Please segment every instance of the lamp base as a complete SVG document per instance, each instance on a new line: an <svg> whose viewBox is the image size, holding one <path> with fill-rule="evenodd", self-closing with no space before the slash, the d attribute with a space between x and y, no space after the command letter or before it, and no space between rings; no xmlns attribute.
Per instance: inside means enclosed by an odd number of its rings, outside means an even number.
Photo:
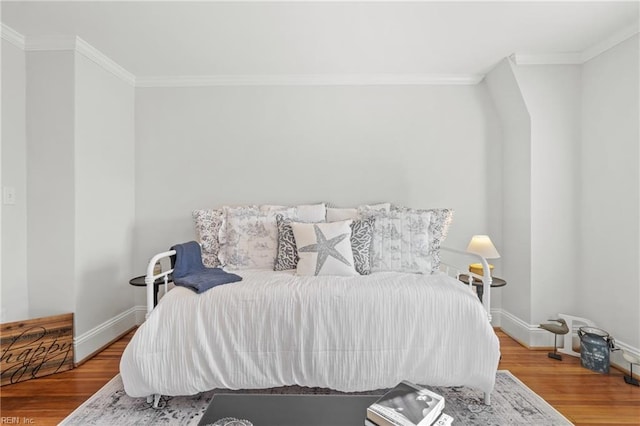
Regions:
<svg viewBox="0 0 640 426"><path fill-rule="evenodd" d="M469 265L469 272L479 275L484 275L484 272L483 267L481 263L474 263ZM489 265L490 271L490 275L493 276L493 272L494 266L490 264Z"/></svg>

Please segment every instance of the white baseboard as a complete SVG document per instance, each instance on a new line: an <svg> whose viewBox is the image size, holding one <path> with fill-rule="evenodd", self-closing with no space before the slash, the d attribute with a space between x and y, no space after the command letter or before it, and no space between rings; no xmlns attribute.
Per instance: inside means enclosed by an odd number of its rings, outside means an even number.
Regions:
<svg viewBox="0 0 640 426"><path fill-rule="evenodd" d="M502 319L502 310L500 309L491 309L491 325L494 327L501 327Z"/></svg>
<svg viewBox="0 0 640 426"><path fill-rule="evenodd" d="M138 305L133 308L136 309L136 326L137 326L141 325L145 320L147 306L145 305Z"/></svg>
<svg viewBox="0 0 640 426"><path fill-rule="evenodd" d="M110 319L79 336L75 336L73 340L74 344L74 360L76 364L82 361L119 337L127 331L143 322L146 309L144 306L135 306Z"/></svg>
<svg viewBox="0 0 640 426"><path fill-rule="evenodd" d="M538 328L538 325L534 325L528 324L516 316L504 310L500 310L501 323L500 328L508 335L527 347L533 348L536 347L553 347L553 335L547 331ZM560 339L558 339L560 345Z"/></svg>
<svg viewBox="0 0 640 426"><path fill-rule="evenodd" d="M553 347L554 334L539 328L537 324L529 324L512 314L502 309L491 310L493 319L492 326L499 327L508 335L525 346L532 349ZM629 370L629 363L622 356L622 350L611 352L610 361L612 365L625 371ZM616 340L616 347L622 349L636 357L640 357L640 349L631 346L623 342ZM577 335L577 329L572 330L573 336L574 346L579 345L579 339ZM562 339L558 338L558 347L562 347L563 343Z"/></svg>

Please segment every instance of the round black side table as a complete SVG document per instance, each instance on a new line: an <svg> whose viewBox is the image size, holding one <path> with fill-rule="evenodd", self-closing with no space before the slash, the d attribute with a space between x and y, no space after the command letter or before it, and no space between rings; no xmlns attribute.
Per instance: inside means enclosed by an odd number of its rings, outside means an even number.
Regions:
<svg viewBox="0 0 640 426"><path fill-rule="evenodd" d="M157 304L158 300L158 296L159 286L165 283L164 277L159 277L154 282L154 308ZM129 284L135 286L146 287L145 279L144 275L130 279ZM172 281L172 276L170 273L167 278L168 278L168 283Z"/></svg>
<svg viewBox="0 0 640 426"><path fill-rule="evenodd" d="M474 277L473 280L472 285L477 287L477 294L481 302L482 300L484 291L483 284L482 280ZM507 283L505 280L497 277L492 277L491 287L504 287ZM461 281L469 285L469 275L465 274L462 274L457 278Z"/></svg>

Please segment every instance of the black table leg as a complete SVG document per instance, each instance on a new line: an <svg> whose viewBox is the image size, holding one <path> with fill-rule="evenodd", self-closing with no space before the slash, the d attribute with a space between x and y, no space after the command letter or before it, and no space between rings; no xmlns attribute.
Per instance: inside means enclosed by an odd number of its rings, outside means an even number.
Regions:
<svg viewBox="0 0 640 426"><path fill-rule="evenodd" d="M158 294L160 283L156 282L154 282L154 307L157 306L158 300Z"/></svg>

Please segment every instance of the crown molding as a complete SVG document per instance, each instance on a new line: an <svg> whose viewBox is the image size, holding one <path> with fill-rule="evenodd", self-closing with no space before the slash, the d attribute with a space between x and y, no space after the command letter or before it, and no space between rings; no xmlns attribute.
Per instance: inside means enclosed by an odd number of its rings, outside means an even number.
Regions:
<svg viewBox="0 0 640 426"><path fill-rule="evenodd" d="M24 50L25 48L25 37L10 27L3 23L1 23L1 35L2 39L9 42L18 48Z"/></svg>
<svg viewBox="0 0 640 426"><path fill-rule="evenodd" d="M578 65L583 63L581 53L565 53L543 54L524 54L515 53L510 56L511 58L516 65Z"/></svg>
<svg viewBox="0 0 640 426"><path fill-rule="evenodd" d="M467 74L449 74L445 75L435 74L308 74L286 75L220 75L198 76L153 76L136 78L136 87L191 87L214 86L366 86L389 85L474 85L482 81L485 75Z"/></svg>
<svg viewBox="0 0 640 426"><path fill-rule="evenodd" d="M640 27L638 22L623 28L613 34L609 37L588 48L581 52L571 52L548 54L532 54L514 53L510 57L516 65L581 65L629 38L640 32Z"/></svg>
<svg viewBox="0 0 640 426"><path fill-rule="evenodd" d="M582 64L594 58L604 52L610 49L640 32L640 22L637 22L629 26L623 28L616 32L606 39L599 42L582 52Z"/></svg>
<svg viewBox="0 0 640 426"><path fill-rule="evenodd" d="M76 36L24 36L5 24L1 23L1 37L24 51L73 51L78 52L134 87L195 87L218 86L386 86L409 85L476 85L484 79L484 74L315 74L219 75L187 76L149 76L137 77L82 39ZM516 65L581 65L640 32L640 22L636 22L619 30L606 39L581 52L542 54L513 53L510 58Z"/></svg>
<svg viewBox="0 0 640 426"><path fill-rule="evenodd" d="M114 75L132 86L135 86L135 76L87 42L78 36L46 36L42 37L27 37L24 50L33 52L52 51L72 51L81 54Z"/></svg>
<svg viewBox="0 0 640 426"><path fill-rule="evenodd" d="M75 48L77 52L83 55L114 75L125 81L132 86L135 86L136 80L135 76L131 73L88 43L79 37L76 37L76 44Z"/></svg>

